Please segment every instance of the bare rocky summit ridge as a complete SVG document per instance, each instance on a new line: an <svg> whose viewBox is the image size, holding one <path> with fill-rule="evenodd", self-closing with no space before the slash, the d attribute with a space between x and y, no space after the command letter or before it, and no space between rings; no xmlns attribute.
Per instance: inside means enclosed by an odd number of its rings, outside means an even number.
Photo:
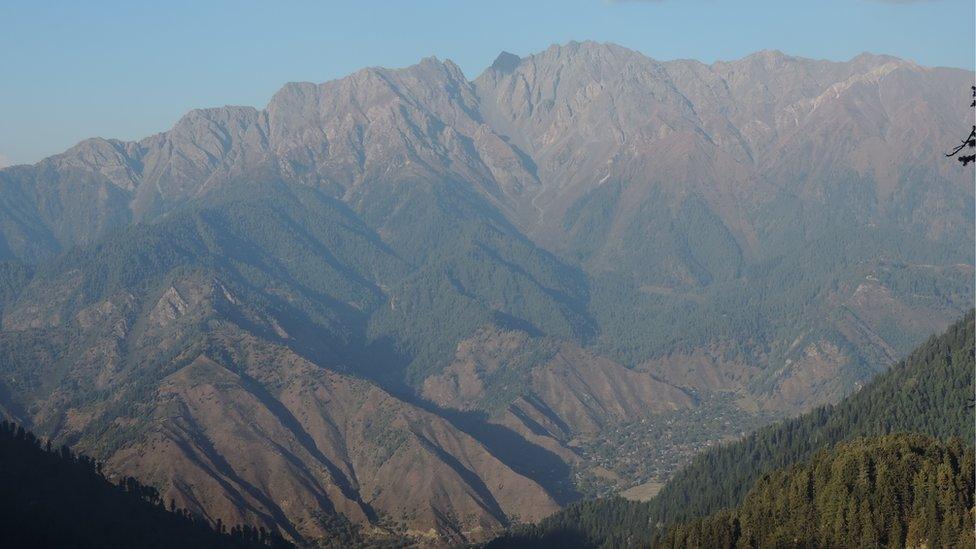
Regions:
<svg viewBox="0 0 976 549"><path fill-rule="evenodd" d="M755 209L778 193L793 192L813 197L824 192L834 177L865 177L875 182L866 189L884 206L898 191L901 166L930 166L928 192L944 196L945 188L961 191L962 174L934 161L949 135L945 132L964 116L965 101L957 101L972 75L961 70L925 68L887 56L862 55L846 63L808 60L766 50L737 61L706 65L693 61L658 62L616 45L572 42L529 57L508 72L490 68L474 81L487 122L528 152L539 168L542 192L533 201L538 209L535 231L556 233L553 242L565 241L567 211L596 188L625 181L619 215L608 220L609 231L622 230L651 195L666 193L674 200L698 193L729 228L740 246L750 253L759 229L748 222ZM911 139L906 132L919 132Z"/></svg>
<svg viewBox="0 0 976 549"><path fill-rule="evenodd" d="M963 70L926 68L892 57L863 54L845 63L809 60L766 50L736 61L707 65L694 61L659 62L614 44L570 43L522 59L506 53L471 83L454 63L430 58L406 69L366 69L326 84L290 83L281 89L262 112L246 106L203 109L186 114L171 130L134 143L93 138L36 165L4 170L5 197L33 190L38 193L23 216L43 228L52 248L90 240L111 227L134 220L150 219L230 182L273 177L319 186L355 204L373 183L428 178L457 178L497 201L521 226L564 233L565 211L596 187L622 180L644 192L701 193L745 243L754 229L743 226L742 212L722 211L719 206L757 200L753 191L778 192L783 185L826 185L816 170L839 166L875 180L877 198L890 198L900 178L899 165L930 165L932 178L958 183L963 178L950 167L932 163L932 156L965 112L965 101L954 101L971 75ZM91 220L75 219L60 200L40 205L39 200L66 193L84 205ZM6 256L21 257L14 231L4 229ZM813 194L819 189L789 189Z"/></svg>
<svg viewBox="0 0 976 549"><path fill-rule="evenodd" d="M574 42L525 57L503 52L483 74L469 81L453 62L429 58L404 69L368 68L329 83L287 83L263 109L228 107L190 111L170 130L133 143L94 138L34 165L0 169L0 413L106 461L112 473L135 475L184 507L216 521L265 525L301 542L403 536L429 543L475 541L516 522L539 518L580 496L664 479L688 452L742 432L741 424L836 401L969 308L973 295L973 186L969 175L941 156L966 122L972 72L926 67L888 56L862 55L847 62L814 61L771 51L709 65L689 60L660 62L613 44ZM632 441L653 436L655 443L637 448ZM704 416L715 430L699 431Z"/></svg>

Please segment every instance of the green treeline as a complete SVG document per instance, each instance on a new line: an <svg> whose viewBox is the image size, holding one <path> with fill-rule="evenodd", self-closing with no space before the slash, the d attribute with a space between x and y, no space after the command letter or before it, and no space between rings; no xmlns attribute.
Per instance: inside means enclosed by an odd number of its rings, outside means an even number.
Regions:
<svg viewBox="0 0 976 549"><path fill-rule="evenodd" d="M802 462L839 443L859 438L913 432L945 440L956 437L971 444L976 437L972 404L974 359L974 315L972 311L940 336L931 338L906 358L838 405L822 407L796 418L761 429L739 441L712 449L700 455L675 475L654 499L646 503L636 503L617 498L583 502L570 507L536 525L527 526L493 542L494 547L518 546L554 543L558 540L572 540L574 546L587 547L597 546L616 547L652 544L657 530L653 527L693 520L739 505L763 474Z"/></svg>
<svg viewBox="0 0 976 549"><path fill-rule="evenodd" d="M657 502L657 520L670 522L707 514L738 503L762 472L784 467L808 458L818 451L852 438L883 435L902 432L916 432L943 439L955 436L968 441L974 440L974 415L969 403L973 393L973 357L974 323L971 313L940 336L931 338L904 360L837 405L822 407L796 418L762 429L735 443L717 448L698 457L686 468L679 472L662 492Z"/></svg>
<svg viewBox="0 0 976 549"><path fill-rule="evenodd" d="M974 485L974 452L955 437L945 444L923 435L901 434L853 441L819 453L809 462L764 475L749 492L741 506L669 528L653 545L670 548L814 547L974 547L973 497Z"/></svg>
<svg viewBox="0 0 976 549"><path fill-rule="evenodd" d="M0 422L0 547L102 547L179 548L291 547L280 536L262 528L236 526L230 529L219 523L216 530L205 521L170 503L168 509L155 488L141 484L131 477L123 477L116 485L103 476L101 464L86 456L73 454L67 447L53 449L29 432L9 422Z"/></svg>

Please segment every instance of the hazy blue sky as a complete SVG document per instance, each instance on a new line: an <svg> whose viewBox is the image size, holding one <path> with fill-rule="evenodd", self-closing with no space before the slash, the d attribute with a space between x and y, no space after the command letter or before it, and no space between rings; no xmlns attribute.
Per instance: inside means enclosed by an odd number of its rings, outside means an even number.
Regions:
<svg viewBox="0 0 976 549"><path fill-rule="evenodd" d="M707 62L737 58L760 49L777 49L795 55L844 61L863 51L894 54L924 64L974 68L974 0L714 0L408 1L307 2L298 0L86 1L0 0L0 164L31 162L61 151L88 136L134 139L167 129L190 108L236 104L262 107L283 82L299 80L319 82L337 78L365 66L407 66L428 55L455 60L472 79L504 49L524 56L553 44L586 39L615 42L659 59L694 58Z"/></svg>

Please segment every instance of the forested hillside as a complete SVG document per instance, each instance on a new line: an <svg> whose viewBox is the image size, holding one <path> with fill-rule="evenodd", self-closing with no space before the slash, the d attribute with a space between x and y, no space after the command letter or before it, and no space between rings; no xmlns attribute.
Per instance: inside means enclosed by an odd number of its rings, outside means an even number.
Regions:
<svg viewBox="0 0 976 549"><path fill-rule="evenodd" d="M748 493L739 507L669 528L652 546L672 549L756 547L948 547L963 549L974 547L974 451L956 437L945 443L922 435L900 434L877 438L857 439L820 452L807 462L764 475Z"/></svg>
<svg viewBox="0 0 976 549"><path fill-rule="evenodd" d="M54 449L46 447L31 432L6 421L0 424L0 545L7 547L83 547L100 548L123 547L164 548L182 547L209 548L291 547L275 533L264 529L218 524L215 531L207 521L163 501L156 489L142 484L130 477L119 478L115 484L103 476L102 465L86 456L73 453L65 447Z"/></svg>
<svg viewBox="0 0 976 549"><path fill-rule="evenodd" d="M825 406L799 417L760 430L739 441L705 452L676 474L653 500L645 504L614 499L585 502L572 506L535 526L496 541L493 546L505 547L565 538L580 540L582 546L605 544L611 546L640 542L649 543L654 535L645 525L674 523L705 516L739 504L763 473L798 463L840 442L858 438L906 432L919 433L945 440L954 436L971 444L976 437L972 404L974 360L974 315L972 311L939 336L934 337L858 392L835 406Z"/></svg>

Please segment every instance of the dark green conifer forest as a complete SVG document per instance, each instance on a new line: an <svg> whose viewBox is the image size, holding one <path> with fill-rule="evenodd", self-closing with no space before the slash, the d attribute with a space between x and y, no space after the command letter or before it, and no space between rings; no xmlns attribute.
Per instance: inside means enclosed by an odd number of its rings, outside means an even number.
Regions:
<svg viewBox="0 0 976 549"><path fill-rule="evenodd" d="M973 525L974 451L956 437L944 444L924 435L900 434L883 437L859 439L820 452L810 461L764 475L749 492L741 506L668 528L652 545L657 547L676 548L797 547L974 547Z"/></svg>

